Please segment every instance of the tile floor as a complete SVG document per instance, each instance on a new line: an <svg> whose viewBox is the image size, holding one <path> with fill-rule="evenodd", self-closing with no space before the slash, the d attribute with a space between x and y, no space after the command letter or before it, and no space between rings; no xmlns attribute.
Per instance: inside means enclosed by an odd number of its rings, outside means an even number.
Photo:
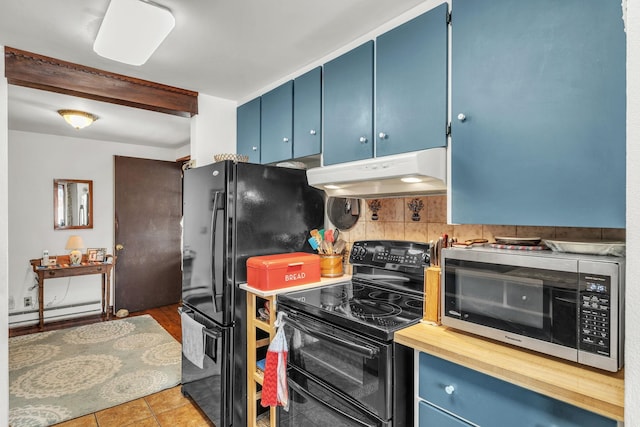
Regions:
<svg viewBox="0 0 640 427"><path fill-rule="evenodd" d="M179 385L172 388L117 406L55 425L55 427L154 427L215 427L190 400L182 395Z"/></svg>

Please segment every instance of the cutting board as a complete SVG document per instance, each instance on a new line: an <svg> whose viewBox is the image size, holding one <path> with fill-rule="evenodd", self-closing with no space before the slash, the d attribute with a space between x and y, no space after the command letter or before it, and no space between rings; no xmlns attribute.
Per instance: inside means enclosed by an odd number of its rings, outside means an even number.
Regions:
<svg viewBox="0 0 640 427"><path fill-rule="evenodd" d="M440 290L441 268L433 266L427 268L425 276L425 292L423 320L440 325Z"/></svg>

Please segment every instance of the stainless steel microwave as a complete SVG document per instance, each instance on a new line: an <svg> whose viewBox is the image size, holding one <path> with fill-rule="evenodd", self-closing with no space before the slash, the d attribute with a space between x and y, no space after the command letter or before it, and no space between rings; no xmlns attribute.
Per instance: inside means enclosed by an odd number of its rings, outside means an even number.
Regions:
<svg viewBox="0 0 640 427"><path fill-rule="evenodd" d="M441 317L443 325L590 366L614 372L622 368L624 361L624 258L608 256L597 256L545 251L520 251L480 247L476 248L447 248L442 252Z"/></svg>

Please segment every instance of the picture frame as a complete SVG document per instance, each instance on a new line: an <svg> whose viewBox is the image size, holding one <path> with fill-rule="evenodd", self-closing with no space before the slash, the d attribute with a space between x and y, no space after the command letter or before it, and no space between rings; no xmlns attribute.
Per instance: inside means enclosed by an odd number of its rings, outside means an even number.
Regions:
<svg viewBox="0 0 640 427"><path fill-rule="evenodd" d="M87 260L90 262L104 262L106 255L106 248L88 248L87 251Z"/></svg>

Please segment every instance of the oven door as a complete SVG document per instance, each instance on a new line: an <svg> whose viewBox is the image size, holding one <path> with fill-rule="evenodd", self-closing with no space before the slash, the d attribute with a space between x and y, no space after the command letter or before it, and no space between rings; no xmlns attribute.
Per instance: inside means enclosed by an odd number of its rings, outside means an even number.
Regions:
<svg viewBox="0 0 640 427"><path fill-rule="evenodd" d="M389 420L392 415L393 392L392 388L393 366L393 342L378 342L330 324L279 305L279 310L287 312L287 319L284 324L285 332L289 345L288 364L307 374L336 392L356 401L366 409L384 420Z"/></svg>
<svg viewBox="0 0 640 427"><path fill-rule="evenodd" d="M310 427L391 427L392 422L382 420L330 389L315 379L307 376L295 368L288 368L289 396L289 407L286 412L282 407L278 407L278 427L297 427L301 426Z"/></svg>

